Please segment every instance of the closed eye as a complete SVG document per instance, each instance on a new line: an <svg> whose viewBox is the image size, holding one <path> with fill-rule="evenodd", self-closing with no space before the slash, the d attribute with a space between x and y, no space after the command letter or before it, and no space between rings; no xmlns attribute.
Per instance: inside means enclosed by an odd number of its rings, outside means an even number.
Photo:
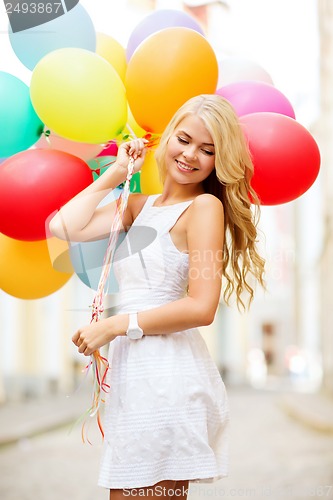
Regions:
<svg viewBox="0 0 333 500"><path fill-rule="evenodd" d="M213 152L209 150L202 150L204 153L210 156L214 155L214 152Z"/></svg>
<svg viewBox="0 0 333 500"><path fill-rule="evenodd" d="M177 136L178 141L183 144L189 144L189 142L183 138L179 136Z"/></svg>

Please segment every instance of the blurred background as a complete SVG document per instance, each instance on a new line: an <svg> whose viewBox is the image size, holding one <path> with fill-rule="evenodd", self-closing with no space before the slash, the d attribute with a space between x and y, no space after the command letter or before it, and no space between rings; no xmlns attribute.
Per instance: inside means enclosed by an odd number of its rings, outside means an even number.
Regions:
<svg viewBox="0 0 333 500"><path fill-rule="evenodd" d="M96 31L111 35L125 48L135 27L153 11L165 9L176 9L187 13L201 26L219 61L219 86L239 80L256 79L271 83L287 97L293 106L297 121L311 133L320 148L321 170L313 185L300 197L292 201L261 208L259 246L267 261L267 291L257 288L255 299L249 312L240 314L235 305L228 307L221 301L214 323L201 331L226 384L231 404L231 458L230 477L212 485L191 486L191 499L210 497L294 498L333 497L333 202L333 2L329 0L228 0L224 1L132 0L113 2L109 0L81 0L80 5L88 12ZM83 375L86 362L71 343L71 338L76 329L90 321L90 308L95 292L74 272L62 287L48 296L29 300L15 297L1 289L0 301L0 495L4 500L57 499L66 495L87 500L107 498L107 493L97 488L96 481L101 442L93 424L91 431L94 443L92 447L80 443L80 424L72 426L89 406L91 387ZM7 34L8 19L3 8L1 12L0 70L13 74L29 85L31 72L15 55Z"/></svg>

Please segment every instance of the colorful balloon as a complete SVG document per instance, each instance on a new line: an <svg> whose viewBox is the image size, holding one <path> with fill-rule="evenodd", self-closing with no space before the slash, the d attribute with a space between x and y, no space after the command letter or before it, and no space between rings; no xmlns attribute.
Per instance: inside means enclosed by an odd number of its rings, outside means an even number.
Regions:
<svg viewBox="0 0 333 500"><path fill-rule="evenodd" d="M38 61L50 52L61 48L70 47L75 47L95 51L96 45L96 35L93 23L87 11L80 5L76 5L73 9L67 12L67 13L41 25L13 33L9 25L9 37L11 45L16 55L19 59L28 69L33 70Z"/></svg>
<svg viewBox="0 0 333 500"><path fill-rule="evenodd" d="M87 162L89 166L93 173L93 180L94 180L98 179L110 166L112 169L112 166L116 159L116 156L99 156Z"/></svg>
<svg viewBox="0 0 333 500"><path fill-rule="evenodd" d="M103 262L109 238L88 242L70 242L69 250L71 263L77 276L85 285L94 290L97 290L100 278L103 268ZM106 286L109 294L118 292L119 290L116 278L115 278L112 265ZM115 188L103 199L99 206L103 206L114 201L119 197L123 190L120 188ZM120 232L117 244L118 246L126 235L126 232Z"/></svg>
<svg viewBox="0 0 333 500"><path fill-rule="evenodd" d="M261 66L257 63L251 60L241 56L228 56L218 61L219 73L217 88L239 81L246 80L250 80L261 81L273 85L275 84L268 72Z"/></svg>
<svg viewBox="0 0 333 500"><path fill-rule="evenodd" d="M55 150L31 149L12 156L0 165L0 232L14 239L29 241L42 240L49 236L47 219L57 210L79 192L89 185L93 180L91 171L84 161L70 154Z"/></svg>
<svg viewBox="0 0 333 500"><path fill-rule="evenodd" d="M124 141L123 137L128 137L128 138L124 140L136 139L134 138L140 138L146 135L147 133L148 132L138 125L129 106L128 107L128 117L127 122L119 137L119 141Z"/></svg>
<svg viewBox="0 0 333 500"><path fill-rule="evenodd" d="M116 137L125 126L127 118L127 103L124 86L116 70L103 58L96 54L83 49L71 48L64 48L49 53L37 64L32 74L30 90L33 105L40 118L57 134L68 139L79 142L101 144L109 141Z"/></svg>
<svg viewBox="0 0 333 500"><path fill-rule="evenodd" d="M83 283L88 287L97 291L99 282L103 269L103 262L106 251L107 250L108 238L106 239L88 242L74 242L70 244L70 258L76 274L81 281ZM107 283L107 287L110 293L115 293L119 291L116 278L114 276L113 268L111 267ZM120 233L120 238L123 238L124 233Z"/></svg>
<svg viewBox="0 0 333 500"><path fill-rule="evenodd" d="M110 36L103 33L96 33L96 53L101 56L105 59L112 65L119 75L123 82L125 80L127 64L126 55L125 50L120 43Z"/></svg>
<svg viewBox="0 0 333 500"><path fill-rule="evenodd" d="M307 129L295 120L282 114L266 112L245 115L239 118L248 141L254 164L254 174L251 184L258 195L263 205L276 205L292 201L299 197L307 191L315 181L318 175L320 167L320 153L317 143Z"/></svg>
<svg viewBox="0 0 333 500"><path fill-rule="evenodd" d="M295 119L295 114L292 106L289 100L285 97L283 93L271 85L263 82L253 81L239 81L222 87L216 91L216 94L220 95L228 100L233 106L239 117L247 114L261 112L271 112L280 113Z"/></svg>
<svg viewBox="0 0 333 500"><path fill-rule="evenodd" d="M97 156L97 158L101 157L108 156L116 157L117 155L118 150L118 146L116 142L114 141L109 142L111 143L106 144Z"/></svg>
<svg viewBox="0 0 333 500"><path fill-rule="evenodd" d="M87 161L95 157L102 151L103 151L104 145L98 144L93 144L77 142L67 139L58 135L54 132L50 130L46 127L43 133L40 138L37 142L33 147L43 149L49 149L62 151L78 157L85 161Z"/></svg>
<svg viewBox="0 0 333 500"><path fill-rule="evenodd" d="M163 189L163 185L160 180L159 175L158 167L155 159L154 152L148 150L145 159L143 166L142 164L140 179L140 188L142 193L147 195L159 193L162 193Z"/></svg>
<svg viewBox="0 0 333 500"><path fill-rule="evenodd" d="M8 157L20 151L27 149L37 141L43 130L43 123L37 115L32 105L29 92L29 87L22 81L18 78L6 72L0 72L0 128L1 132L0 137L0 157Z"/></svg>
<svg viewBox="0 0 333 500"><path fill-rule="evenodd" d="M140 171L133 174L133 175L130 182L130 191L133 193L141 193L141 173Z"/></svg>
<svg viewBox="0 0 333 500"><path fill-rule="evenodd" d="M47 240L29 242L16 240L0 234L0 287L3 291L12 296L21 299L38 299L49 295L60 289L69 280L73 274L73 269L69 272L59 272L53 268L49 253ZM53 238L51 245L58 245L60 250L60 246L67 246L66 242Z"/></svg>
<svg viewBox="0 0 333 500"><path fill-rule="evenodd" d="M131 58L128 64L126 79L126 86L129 105L136 121L145 131L161 133L177 109L194 95L215 93L218 75L218 65L214 50L206 39L196 31L182 27L164 29L153 34L141 43Z"/></svg>
<svg viewBox="0 0 333 500"><path fill-rule="evenodd" d="M196 31L202 35L205 35L200 25L195 20L195 19L183 11L170 9L160 9L146 16L134 29L129 38L126 51L127 60L129 60L138 46L149 36L163 29L174 27L185 27Z"/></svg>

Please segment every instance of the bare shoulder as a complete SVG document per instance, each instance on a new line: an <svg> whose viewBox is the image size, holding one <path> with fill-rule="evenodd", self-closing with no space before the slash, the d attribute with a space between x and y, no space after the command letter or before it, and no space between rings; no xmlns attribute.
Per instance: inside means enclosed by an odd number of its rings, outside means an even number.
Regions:
<svg viewBox="0 0 333 500"><path fill-rule="evenodd" d="M224 216L224 210L223 205L220 199L213 195L208 193L204 193L196 197L191 205L191 213L190 217L197 220L199 216L201 219L203 215L204 218L208 217L215 219L219 219L223 220Z"/></svg>
<svg viewBox="0 0 333 500"><path fill-rule="evenodd" d="M198 252L209 250L218 252L223 248L224 232L225 225L224 218L224 211L222 202L216 197L205 192L204 194L197 196L191 205L191 211L189 215L187 226L187 238L189 253Z"/></svg>

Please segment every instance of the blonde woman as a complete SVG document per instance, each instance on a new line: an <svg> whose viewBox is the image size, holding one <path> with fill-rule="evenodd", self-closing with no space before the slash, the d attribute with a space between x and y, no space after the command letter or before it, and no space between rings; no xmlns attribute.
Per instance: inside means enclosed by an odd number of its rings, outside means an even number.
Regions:
<svg viewBox="0 0 333 500"><path fill-rule="evenodd" d="M104 449L100 470L99 485L110 490L110 500L137 497L186 499L189 482L211 482L227 476L228 470L228 403L224 384L197 327L212 324L222 295L226 303L234 295L240 308L244 308L252 302L255 281L263 285L264 262L256 250L257 220L251 206L258 205L258 199L250 184L253 168L246 142L237 117L229 102L217 95L200 95L189 100L175 114L161 138L156 157L164 192L155 195L131 194L123 220L126 237L115 252L114 271L119 283L119 306L113 316L80 328L72 338L79 352L87 356L109 342L110 384L104 415L105 434ZM141 139L121 144L115 164L96 181L63 207L50 224L51 231L58 237L84 241L105 237L109 233L114 213L114 203L96 209L104 195L125 180L129 157L135 158L135 171L141 169L147 144ZM142 251L131 253L125 241L136 234L136 246ZM149 241L144 239L150 229Z"/></svg>

